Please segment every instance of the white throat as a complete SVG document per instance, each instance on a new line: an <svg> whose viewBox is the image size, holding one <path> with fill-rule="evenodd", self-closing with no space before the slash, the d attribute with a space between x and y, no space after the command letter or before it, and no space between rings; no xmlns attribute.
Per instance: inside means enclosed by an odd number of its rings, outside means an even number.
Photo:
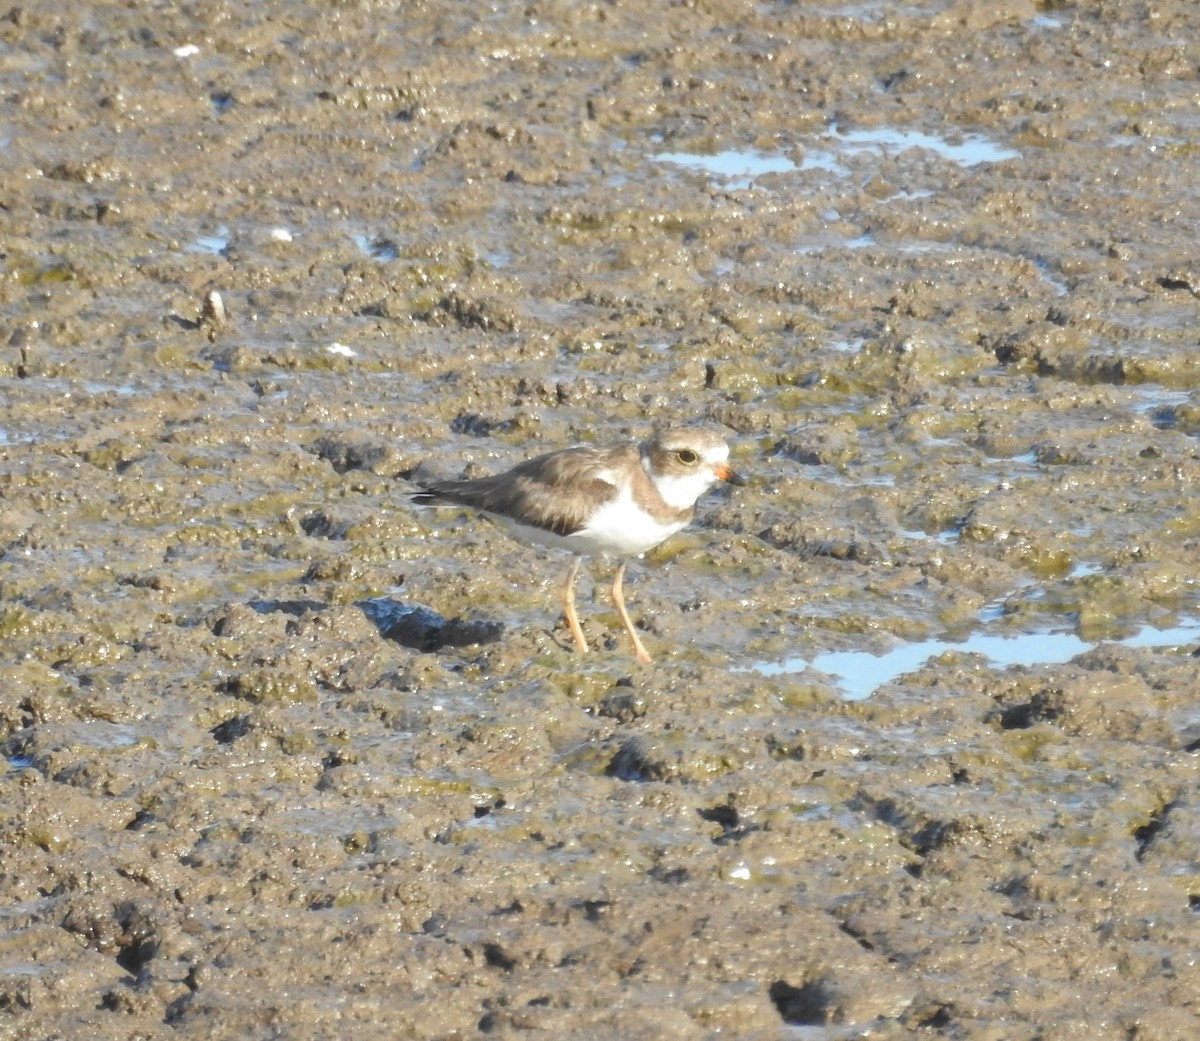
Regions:
<svg viewBox="0 0 1200 1041"><path fill-rule="evenodd" d="M644 469L666 503L672 508L681 510L693 507L702 494L718 480L709 466L685 475L670 475L656 474L652 471L647 458L643 456L641 462Z"/></svg>

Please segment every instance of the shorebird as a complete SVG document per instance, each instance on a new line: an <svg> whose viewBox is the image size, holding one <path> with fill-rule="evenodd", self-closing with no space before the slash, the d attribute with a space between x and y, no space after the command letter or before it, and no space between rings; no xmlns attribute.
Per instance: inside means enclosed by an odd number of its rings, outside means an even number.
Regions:
<svg viewBox="0 0 1200 1041"><path fill-rule="evenodd" d="M472 508L500 523L520 541L570 551L574 556L561 596L564 615L579 651L589 651L575 608L574 585L584 557L615 557L618 561L611 589L612 601L632 642L636 659L647 664L652 660L632 624L622 593L627 558L643 554L683 528L693 517L695 503L704 492L720 480L738 486L746 483L730 466L728 444L716 434L698 427L673 427L660 431L644 444L628 442L605 448L577 446L538 456L497 475L472 479L425 482L410 498L416 506L458 505Z"/></svg>

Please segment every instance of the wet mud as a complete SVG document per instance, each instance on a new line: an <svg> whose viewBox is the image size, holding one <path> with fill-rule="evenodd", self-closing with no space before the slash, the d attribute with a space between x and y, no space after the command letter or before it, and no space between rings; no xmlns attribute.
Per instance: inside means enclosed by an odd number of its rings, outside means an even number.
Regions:
<svg viewBox="0 0 1200 1041"><path fill-rule="evenodd" d="M1189 1041L1200 1031L1200 683L1196 671L1200 386L1196 97L1200 22L1194 3L624 4L86 4L48 1L0 16L0 212L0 742L0 1036L44 1038L906 1038ZM654 665L632 661L597 563L579 595L591 655L578 655L555 613L567 561L520 545L463 511L415 514L404 497L413 476L490 473L555 446L620 439L684 421L722 430L749 485L706 497L691 528L633 565L625 593ZM851 698L820 655L937 646L920 666ZM970 640L1061 632L1089 645L1069 661L992 662ZM1147 630L1184 634L1158 647L1128 639Z"/></svg>

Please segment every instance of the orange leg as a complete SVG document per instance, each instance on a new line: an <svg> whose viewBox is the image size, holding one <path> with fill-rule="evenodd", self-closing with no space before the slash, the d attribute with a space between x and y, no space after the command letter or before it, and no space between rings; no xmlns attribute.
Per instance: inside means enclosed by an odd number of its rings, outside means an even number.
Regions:
<svg viewBox="0 0 1200 1041"><path fill-rule="evenodd" d="M637 633L634 628L624 602L623 593L623 580L626 562L622 561L617 567L611 591L614 604L628 633L633 644L636 659L643 663L651 663L652 659L644 647Z"/></svg>
<svg viewBox="0 0 1200 1041"><path fill-rule="evenodd" d="M581 653L587 653L589 649L577 616L574 599L574 586L583 558L576 555L569 573L562 595L562 599L565 617L574 639Z"/></svg>

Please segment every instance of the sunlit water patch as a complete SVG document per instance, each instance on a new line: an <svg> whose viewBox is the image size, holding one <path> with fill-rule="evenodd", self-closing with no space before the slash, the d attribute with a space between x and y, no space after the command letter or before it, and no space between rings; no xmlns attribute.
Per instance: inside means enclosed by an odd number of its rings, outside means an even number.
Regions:
<svg viewBox="0 0 1200 1041"><path fill-rule="evenodd" d="M987 162L997 162L1019 157L1019 151L1003 147L981 134L963 134L951 139L919 131L887 127L883 128L841 130L833 123L815 147L805 147L798 160L781 153L772 153L754 149L729 149L708 154L681 151L661 152L651 156L652 160L704 173L731 190L750 188L759 177L767 174L817 170L840 176L847 176L851 173L845 163L845 157L872 150L882 155L894 155L916 148L931 152L942 158L968 167Z"/></svg>
<svg viewBox="0 0 1200 1041"><path fill-rule="evenodd" d="M1003 147L981 134L962 134L953 140L924 132L890 127L842 130L834 123L821 139L821 147L806 148L799 170L822 170L839 175L850 175L845 158L865 152L875 152L882 156L898 155L912 149L922 149L949 161L968 167L987 162L998 162L1020 157L1019 151ZM931 195L928 190L902 194L893 197L909 199Z"/></svg>
<svg viewBox="0 0 1200 1041"><path fill-rule="evenodd" d="M399 258L399 248L395 243L387 239L363 235L353 235L353 240L363 254L375 260L382 262L388 262Z"/></svg>
<svg viewBox="0 0 1200 1041"><path fill-rule="evenodd" d="M796 658L779 663L758 663L753 669L764 675L790 674L810 670L835 677L846 700L864 700L885 684L922 667L933 657L949 651L982 655L992 664L1001 667L1063 663L1097 646L1069 632L1044 631L1012 636L977 634L961 642L933 640L902 644L881 654L859 651L826 652L808 660ZM1193 618L1167 630L1146 626L1130 637L1114 642L1131 647L1168 647L1186 645L1200 641L1200 618Z"/></svg>
<svg viewBox="0 0 1200 1041"><path fill-rule="evenodd" d="M872 24L877 24L885 20L896 16L895 4L881 0L862 0L862 2L840 3L820 3L806 4L805 11L806 16L828 19L847 19ZM1034 15L1028 19L1030 25L1040 29L1060 29L1066 24L1063 18L1043 12ZM911 5L915 8L919 5Z"/></svg>
<svg viewBox="0 0 1200 1041"><path fill-rule="evenodd" d="M961 538L962 530L961 526L955 526L940 531L928 532L917 529L900 529L899 533L902 537L913 540L921 540L928 539L945 544L951 544L956 542Z"/></svg>
<svg viewBox="0 0 1200 1041"><path fill-rule="evenodd" d="M481 260L494 269L502 269L510 266L513 260L513 254L509 251L502 249L485 249L480 251L479 255Z"/></svg>
<svg viewBox="0 0 1200 1041"><path fill-rule="evenodd" d="M827 137L835 140L840 151L851 153L866 151L876 151L886 155L898 154L913 148L923 149L964 166L972 166L987 162L997 162L1020 157L1018 151L1000 146L982 134L964 134L953 140L918 131L889 128L858 129L842 131L834 123Z"/></svg>
<svg viewBox="0 0 1200 1041"><path fill-rule="evenodd" d="M208 253L216 255L227 255L230 237L229 229L221 225L215 232L198 236L187 249L192 252Z"/></svg>
<svg viewBox="0 0 1200 1041"><path fill-rule="evenodd" d="M1040 276L1054 291L1057 296L1066 296L1070 291L1070 287L1057 272L1055 272L1043 258L1034 258L1033 263Z"/></svg>
<svg viewBox="0 0 1200 1041"><path fill-rule="evenodd" d="M703 154L680 152L669 152L654 154L651 159L707 173L725 183L732 189L748 188L757 177L770 173L783 173L795 171L798 167L793 161L782 155L773 155L752 150L728 150L711 154Z"/></svg>
<svg viewBox="0 0 1200 1041"><path fill-rule="evenodd" d="M1191 403L1191 393L1186 391L1171 391L1155 384L1145 384L1134 387L1130 399L1129 406L1135 413L1146 416L1157 429L1170 429L1177 425L1177 408Z"/></svg>

